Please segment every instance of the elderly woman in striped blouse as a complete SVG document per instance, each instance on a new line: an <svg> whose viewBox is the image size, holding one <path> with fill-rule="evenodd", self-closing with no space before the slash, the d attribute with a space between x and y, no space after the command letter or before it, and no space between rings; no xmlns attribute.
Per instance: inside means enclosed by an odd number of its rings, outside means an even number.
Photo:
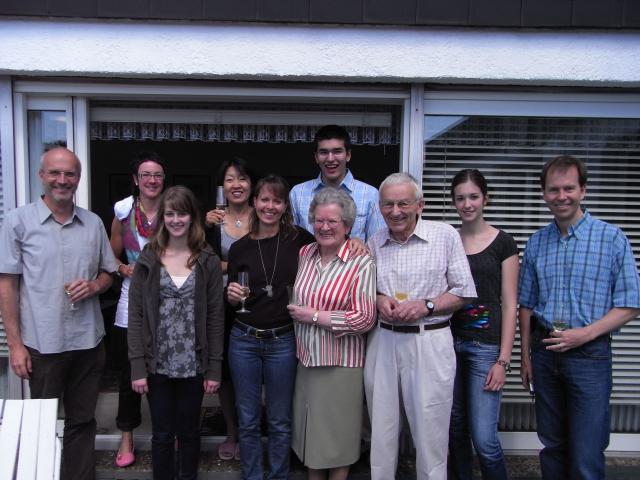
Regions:
<svg viewBox="0 0 640 480"><path fill-rule="evenodd" d="M374 325L376 309L375 265L370 254L358 255L350 254L349 232L355 220L355 205L348 193L332 188L325 188L316 194L310 206L309 221L314 227L316 242L305 246L300 250L298 270L289 311L295 322L298 364L294 396L293 435L292 447L303 463L309 468L309 480L329 478L333 480L346 479L351 465L359 459L363 395L363 372L365 349L365 333Z"/></svg>

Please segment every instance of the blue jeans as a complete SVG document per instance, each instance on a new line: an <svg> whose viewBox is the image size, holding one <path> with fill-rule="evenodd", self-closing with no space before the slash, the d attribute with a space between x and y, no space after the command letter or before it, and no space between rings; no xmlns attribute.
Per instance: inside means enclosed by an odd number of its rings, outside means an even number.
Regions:
<svg viewBox="0 0 640 480"><path fill-rule="evenodd" d="M540 454L542 477L546 479L605 479L605 464L604 451L609 444L610 416L609 400L612 386L612 365L610 341L608 335L563 353L549 352L541 341L544 334L537 330L532 336L531 348L533 381L536 393L536 412L538 436L544 447Z"/></svg>
<svg viewBox="0 0 640 480"><path fill-rule="evenodd" d="M456 338L454 342L457 362L449 440L449 478L460 480L471 480L473 463L471 441L478 455L483 479L508 479L505 460L497 432L500 410L501 392L484 391L487 374L499 356L499 346L472 340L465 340Z"/></svg>
<svg viewBox="0 0 640 480"><path fill-rule="evenodd" d="M150 374L147 379L149 391L147 397L150 409L152 425L152 464L154 480L172 480L176 478L183 480L196 480L198 475L198 467L200 448L200 415L201 405L204 393L203 376L199 375L189 378L170 378L165 375L157 374ZM174 474L174 451L176 437L178 441L178 473Z"/></svg>
<svg viewBox="0 0 640 480"><path fill-rule="evenodd" d="M244 480L263 480L261 429L261 386L265 384L265 398L268 429L268 456L270 471L267 478L273 480L287 480L289 472L289 456L291 442L292 402L297 362L295 336L293 330L273 339L258 339L243 332L234 326L230 333L229 362L235 393L238 419L242 474Z"/></svg>

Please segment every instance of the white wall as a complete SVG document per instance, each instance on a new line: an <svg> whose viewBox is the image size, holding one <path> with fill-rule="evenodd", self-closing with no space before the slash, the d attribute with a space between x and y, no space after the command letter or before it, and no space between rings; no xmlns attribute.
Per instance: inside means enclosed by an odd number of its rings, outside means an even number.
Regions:
<svg viewBox="0 0 640 480"><path fill-rule="evenodd" d="M317 26L145 23L26 20L0 19L0 74L98 76L178 78L214 78L355 81L423 82L498 84L640 86L640 32L584 31L525 31L456 29Z"/></svg>

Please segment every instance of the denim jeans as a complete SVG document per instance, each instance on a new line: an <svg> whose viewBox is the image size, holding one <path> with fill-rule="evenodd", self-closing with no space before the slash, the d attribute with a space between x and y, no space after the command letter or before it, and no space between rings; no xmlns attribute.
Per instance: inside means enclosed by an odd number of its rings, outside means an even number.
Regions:
<svg viewBox="0 0 640 480"><path fill-rule="evenodd" d="M487 374L499 356L499 346L472 340L454 339L457 364L449 438L449 478L459 480L471 480L473 461L471 443L477 452L483 479L508 479L505 460L497 431L500 411L501 391L493 392L484 390Z"/></svg>
<svg viewBox="0 0 640 480"><path fill-rule="evenodd" d="M292 401L297 363L295 337L293 330L273 339L258 339L245 333L234 326L230 333L229 359L232 378L235 391L239 431L239 440L241 455L242 479L247 480L263 480L261 432L261 394L263 381L265 386L265 398L268 429L268 457L270 470L267 478L273 480L287 480L289 471L289 456L291 441Z"/></svg>
<svg viewBox="0 0 640 480"><path fill-rule="evenodd" d="M183 480L196 480L197 476L200 447L200 414L204 390L202 374L194 377L177 379L158 374L152 374L148 376L148 391L147 397L150 409L152 425L152 464L154 480L172 480L176 478ZM174 451L176 437L178 441L178 459L177 466L178 472L174 472Z"/></svg>
<svg viewBox="0 0 640 480"><path fill-rule="evenodd" d="M544 479L592 480L605 478L605 464L604 451L609 444L610 416L609 401L612 385L612 365L610 339L605 336L563 353L555 353L545 349L540 331L536 331L532 336L531 348L533 381L536 393L536 412L538 436L544 447L540 454L541 471Z"/></svg>

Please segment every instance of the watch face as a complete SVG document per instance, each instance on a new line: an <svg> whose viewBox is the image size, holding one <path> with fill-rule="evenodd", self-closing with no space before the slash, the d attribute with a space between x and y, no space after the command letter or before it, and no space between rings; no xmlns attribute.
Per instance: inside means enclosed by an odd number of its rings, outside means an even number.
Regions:
<svg viewBox="0 0 640 480"><path fill-rule="evenodd" d="M427 307L429 310L433 310L435 307L434 303L430 301L427 302Z"/></svg>

